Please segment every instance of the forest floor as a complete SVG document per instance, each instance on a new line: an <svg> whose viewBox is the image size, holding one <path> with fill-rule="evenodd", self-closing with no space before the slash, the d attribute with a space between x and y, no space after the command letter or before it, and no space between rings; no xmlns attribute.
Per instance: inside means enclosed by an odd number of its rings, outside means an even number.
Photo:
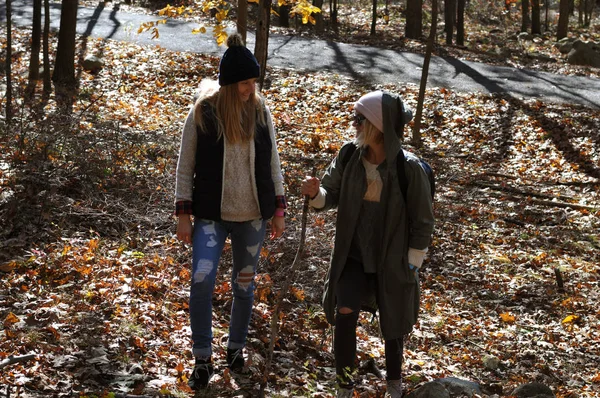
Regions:
<svg viewBox="0 0 600 398"><path fill-rule="evenodd" d="M0 397L51 397L136 395L185 397L191 394L186 384L192 363L187 310L191 250L174 239L173 190L180 130L200 77L216 75L218 59L117 42L90 39L79 41L78 50L104 54L106 65L97 75L77 69L81 84L71 116L56 113L54 99L26 104L18 97L17 123L0 134L0 339L0 363L12 356L35 354L35 358L3 367L0 376ZM481 383L486 395L509 395L519 384L536 381L549 385L558 397L600 397L600 373L594 364L600 362L600 237L600 111L584 107L518 100L497 95L461 94L438 88L426 92L423 114L423 148L410 148L430 161L437 175L436 230L422 273L421 319L407 339L403 372L407 393L430 380L452 376ZM215 361L219 372L206 396L256 396L263 378L271 333L270 321L283 282L293 277L280 317L279 331L266 391L267 396L332 397L335 391L330 329L319 305L334 233L335 212L308 214L304 258L295 274L288 273L299 245L303 199L299 194L299 182L315 167L319 176L344 141L351 139L350 121L354 100L374 87L400 92L409 106L416 107L418 87L402 85L366 87L351 79L328 73L308 74L270 68L271 87L263 92L274 115L289 204L286 231L282 238L266 242L259 266L255 304L247 350L250 375L242 378L223 370L230 302L230 248L227 244L214 298ZM357 394L362 397L383 397L385 384L367 364L383 369L382 346L376 320L363 316L358 332L360 361ZM15 29L13 67L18 93L23 93L28 62L28 29ZM6 30L2 28L0 42L5 46Z"/></svg>

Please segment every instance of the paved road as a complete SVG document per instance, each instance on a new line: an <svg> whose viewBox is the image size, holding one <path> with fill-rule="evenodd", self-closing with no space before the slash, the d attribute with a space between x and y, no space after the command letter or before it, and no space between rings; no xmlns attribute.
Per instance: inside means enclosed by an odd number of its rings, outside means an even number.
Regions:
<svg viewBox="0 0 600 398"><path fill-rule="evenodd" d="M269 43L269 65L308 71L326 70L352 76L371 83L395 83L402 82L419 84L423 55L359 45L338 43L330 41L271 35ZM550 101L580 104L600 109L600 79L559 75L465 61L452 58L433 57L431 62L428 87L439 86L462 92L508 93L517 98L542 98ZM94 37L117 40L124 40L146 45L159 45L170 50L185 51L216 55L221 55L226 48L217 46L210 34L195 35L190 32L197 24L174 20L170 20L164 25L160 25L160 38L153 41L148 33L137 35L137 30L141 23L159 19L152 16L126 13L110 3L106 6L101 1L96 9L79 7L77 29L78 33ZM29 26L32 16L30 0L13 0L13 19L16 24ZM51 6L51 23L54 28L58 28L60 17L60 4L54 2ZM6 4L0 6L0 20L6 21ZM248 46L254 48L254 36L249 33Z"/></svg>

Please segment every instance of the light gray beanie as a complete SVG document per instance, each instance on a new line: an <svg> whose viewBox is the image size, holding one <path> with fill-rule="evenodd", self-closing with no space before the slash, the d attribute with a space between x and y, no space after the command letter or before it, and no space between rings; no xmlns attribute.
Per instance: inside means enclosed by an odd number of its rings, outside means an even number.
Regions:
<svg viewBox="0 0 600 398"><path fill-rule="evenodd" d="M355 111L365 116L379 131L383 132L383 114L382 107L384 91L374 91L366 94L359 98L359 99L354 106ZM412 111L401 102L402 109L397 110L402 114L403 124L407 124L412 120L413 116Z"/></svg>
<svg viewBox="0 0 600 398"><path fill-rule="evenodd" d="M381 132L383 132L383 122L382 103L383 91L374 91L364 95L356 102L354 107L357 112L363 115Z"/></svg>

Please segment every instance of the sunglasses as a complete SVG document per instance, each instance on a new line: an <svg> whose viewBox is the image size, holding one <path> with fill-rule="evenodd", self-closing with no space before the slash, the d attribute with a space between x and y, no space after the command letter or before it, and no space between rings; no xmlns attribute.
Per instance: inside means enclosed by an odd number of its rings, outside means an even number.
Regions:
<svg viewBox="0 0 600 398"><path fill-rule="evenodd" d="M362 124L366 119L367 118L363 115L359 114L355 114L353 117L353 122L357 124L358 125Z"/></svg>

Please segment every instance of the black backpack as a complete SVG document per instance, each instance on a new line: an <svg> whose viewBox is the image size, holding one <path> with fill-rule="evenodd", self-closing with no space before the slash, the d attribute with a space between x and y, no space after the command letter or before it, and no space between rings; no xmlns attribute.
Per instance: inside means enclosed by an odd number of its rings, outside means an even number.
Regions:
<svg viewBox="0 0 600 398"><path fill-rule="evenodd" d="M401 191L406 204L407 198L408 183L405 172L405 163L406 159L403 150L400 150L397 156L397 163L396 161L398 178ZM434 200L435 192L435 177L434 172L429 163L419 157L418 159L429 180L432 201ZM355 144L351 144L341 159L342 165L346 165L357 148Z"/></svg>

